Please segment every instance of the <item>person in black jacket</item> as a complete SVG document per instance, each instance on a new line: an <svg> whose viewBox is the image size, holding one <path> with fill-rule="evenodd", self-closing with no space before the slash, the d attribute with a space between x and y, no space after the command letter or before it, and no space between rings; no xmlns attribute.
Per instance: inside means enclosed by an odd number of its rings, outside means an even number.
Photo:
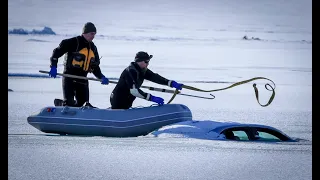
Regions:
<svg viewBox="0 0 320 180"><path fill-rule="evenodd" d="M100 62L98 51L96 46L92 41L94 38L97 31L95 26L92 22L87 22L83 28L82 35L62 40L58 47L54 49L50 61L51 62L49 76L55 78L57 74L57 68L58 58L65 54L64 69L63 73L68 74L86 77L88 73L93 73L97 79L98 78L102 80L101 84L108 84L109 80L103 75L99 66ZM92 106L89 102L89 84L88 80L71 78L69 77L63 77L62 80L63 91L63 95L64 99L62 103L63 106L67 106L80 107L87 103L86 105Z"/></svg>
<svg viewBox="0 0 320 180"><path fill-rule="evenodd" d="M140 98L157 103L157 104L162 105L164 104L164 98L154 96L148 93L143 92L140 88L144 80L145 79L163 85L168 85L169 87L173 87L180 90L182 89L183 84L178 83L175 81L169 80L163 77L147 68L150 60L154 56L147 53L148 52L139 51L136 55L134 61L130 63L128 67L124 69L120 76L119 80L116 85L112 92L110 97L111 109L128 109L132 106L133 102L136 98L136 97Z"/></svg>

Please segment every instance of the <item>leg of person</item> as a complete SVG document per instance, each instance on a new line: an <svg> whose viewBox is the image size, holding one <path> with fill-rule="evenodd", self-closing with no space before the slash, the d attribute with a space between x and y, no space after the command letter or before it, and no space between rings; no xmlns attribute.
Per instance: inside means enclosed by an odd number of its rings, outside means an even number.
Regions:
<svg viewBox="0 0 320 180"><path fill-rule="evenodd" d="M79 81L75 82L75 94L76 102L77 100L76 106L79 107L83 106L86 102L89 102L89 86L88 81Z"/></svg>
<svg viewBox="0 0 320 180"><path fill-rule="evenodd" d="M62 77L62 83L63 95L64 99L63 106L75 106L74 95L75 97L74 88L74 83L72 78L64 77Z"/></svg>
<svg viewBox="0 0 320 180"><path fill-rule="evenodd" d="M131 102L127 100L123 100L122 98L122 100L115 98L113 92L110 97L111 110L112 109L128 109L132 106L132 102Z"/></svg>

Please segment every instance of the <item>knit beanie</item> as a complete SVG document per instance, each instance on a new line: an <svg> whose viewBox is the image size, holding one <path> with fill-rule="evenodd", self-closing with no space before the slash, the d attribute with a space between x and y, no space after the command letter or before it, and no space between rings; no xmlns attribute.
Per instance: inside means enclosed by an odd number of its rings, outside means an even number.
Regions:
<svg viewBox="0 0 320 180"><path fill-rule="evenodd" d="M82 33L85 34L91 32L97 32L96 28L94 24L90 22L88 22L84 25Z"/></svg>

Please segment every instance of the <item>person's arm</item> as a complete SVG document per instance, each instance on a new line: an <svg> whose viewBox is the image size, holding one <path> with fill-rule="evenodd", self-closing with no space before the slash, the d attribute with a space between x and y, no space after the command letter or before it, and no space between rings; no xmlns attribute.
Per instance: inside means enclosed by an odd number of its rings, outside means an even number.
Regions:
<svg viewBox="0 0 320 180"><path fill-rule="evenodd" d="M104 85L109 84L109 79L103 75L103 73L101 71L100 64L100 60L98 51L96 45L95 47L94 43L92 47L95 49L93 49L95 58L94 59L90 61L90 72L92 72L96 78L101 79L102 79L101 85L102 84Z"/></svg>
<svg viewBox="0 0 320 180"><path fill-rule="evenodd" d="M145 76L147 80L149 80L155 83L163 85L167 85L167 86L175 88L179 90L181 90L183 86L183 84L177 83L177 82L173 80L169 80L163 77L156 73L155 73L148 69L146 72Z"/></svg>
<svg viewBox="0 0 320 180"><path fill-rule="evenodd" d="M67 52L70 51L70 50L73 46L72 45L76 39L75 38L71 38L69 39L65 39L60 42L59 46L54 49L51 57L50 58L50 67L55 66L53 67L57 67L58 59L59 58Z"/></svg>
<svg viewBox="0 0 320 180"><path fill-rule="evenodd" d="M128 77L127 83L130 88L130 92L132 95L145 100L155 102L159 104L159 105L163 105L164 103L164 99L160 97L154 96L149 93L146 93L139 88L138 89L135 85L135 79L137 79L137 73L136 71L131 69L132 70L128 70L128 74L129 78Z"/></svg>
<svg viewBox="0 0 320 180"><path fill-rule="evenodd" d="M72 47L73 47L72 45L73 41L78 40L75 38L71 38L69 39L65 39L60 42L59 46L54 49L52 54L50 58L50 69L49 76L52 77L56 78L57 73L57 69L58 59L59 58L64 54L67 52L69 52Z"/></svg>
<svg viewBox="0 0 320 180"><path fill-rule="evenodd" d="M149 100L150 96L150 94L148 93L146 93L139 88L136 87L136 82L135 84L137 77L138 79L138 74L136 70L128 68L127 69L127 75L126 82L127 86L130 90L130 92L132 95L142 99Z"/></svg>
<svg viewBox="0 0 320 180"><path fill-rule="evenodd" d="M153 72L149 69L148 68L145 74L145 79L146 79L153 82L158 84L170 86L171 88L170 84L171 86L171 81L163 77L158 74Z"/></svg>
<svg viewBox="0 0 320 180"><path fill-rule="evenodd" d="M94 60L90 62L90 67L92 70L92 74L93 72L94 76L100 79L103 77L104 77L104 76L101 71L100 66L100 60L98 51L96 46L94 44L93 46L94 56L95 56Z"/></svg>

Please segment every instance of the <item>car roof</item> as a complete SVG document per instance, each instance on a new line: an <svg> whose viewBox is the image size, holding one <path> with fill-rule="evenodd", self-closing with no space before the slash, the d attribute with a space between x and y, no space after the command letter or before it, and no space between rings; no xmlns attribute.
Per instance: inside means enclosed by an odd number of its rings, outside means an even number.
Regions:
<svg viewBox="0 0 320 180"><path fill-rule="evenodd" d="M259 124L242 123L234 122L215 122L214 127L214 128L210 130L213 131L219 134L223 132L225 130L231 128L242 127L246 127L263 128L268 129L279 132L280 133L288 137L287 135L278 129L270 126Z"/></svg>

